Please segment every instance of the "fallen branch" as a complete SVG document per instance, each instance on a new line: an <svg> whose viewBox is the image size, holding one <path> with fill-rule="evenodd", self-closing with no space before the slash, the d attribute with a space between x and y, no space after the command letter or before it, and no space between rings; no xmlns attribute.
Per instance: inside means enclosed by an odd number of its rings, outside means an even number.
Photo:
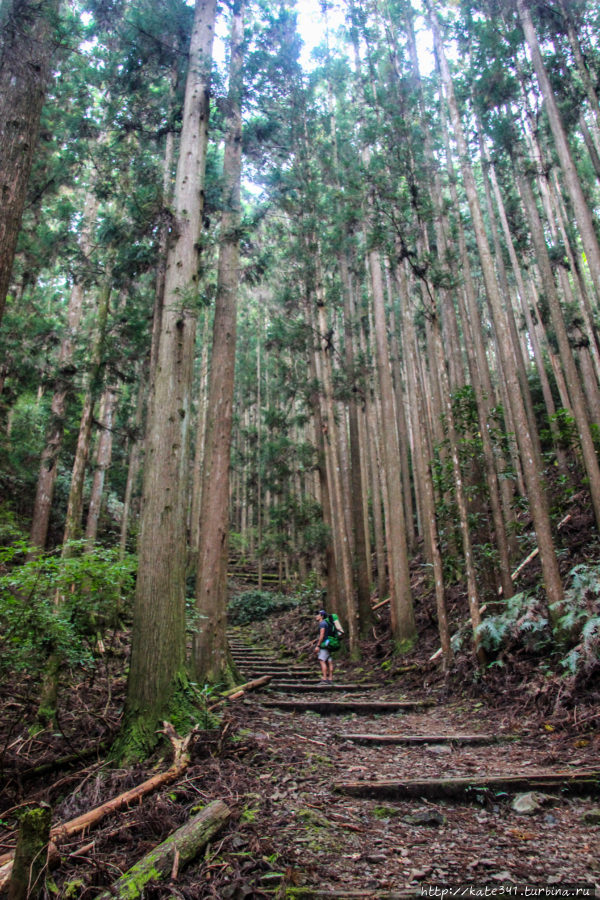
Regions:
<svg viewBox="0 0 600 900"><path fill-rule="evenodd" d="M156 775L137 786L105 803L65 823L54 826L50 832L50 841L58 843L91 827L113 812L117 812L161 786L178 778L188 768L190 760L188 752L189 743L195 733L195 729L184 738L180 738L169 723L164 723L163 731L171 742L174 752L174 761L170 768L164 772ZM0 891L4 888L10 878L14 860L14 853L9 853L0 858Z"/></svg>
<svg viewBox="0 0 600 900"><path fill-rule="evenodd" d="M269 683L272 677L271 675L265 675L259 678L228 690L223 698L215 703L208 707L208 711L211 712L228 701L237 700L244 696L251 691L259 688Z"/></svg>
<svg viewBox="0 0 600 900"><path fill-rule="evenodd" d="M117 880L110 890L101 895L100 900L108 900L112 898L132 900L143 896L145 886L150 882L157 882L169 875L175 880L181 867L192 861L209 841L223 826L232 813L223 801L218 800L213 802L146 855L127 872Z"/></svg>
<svg viewBox="0 0 600 900"><path fill-rule="evenodd" d="M389 603L392 597L388 597L372 606L372 611L374 611L378 609L384 605Z"/></svg>
<svg viewBox="0 0 600 900"><path fill-rule="evenodd" d="M241 696L242 693L246 693L259 688L267 684L271 679L271 675L267 676L264 676L246 683L232 688L226 691L222 692L222 696L226 699L231 699L238 696Z"/></svg>
<svg viewBox="0 0 600 900"><path fill-rule="evenodd" d="M511 575L511 580L515 581L520 572L539 554L539 547L536 547L521 563ZM557 528L559 530L573 517L570 513L558 523ZM502 593L502 588L500 586L498 592L501 596Z"/></svg>

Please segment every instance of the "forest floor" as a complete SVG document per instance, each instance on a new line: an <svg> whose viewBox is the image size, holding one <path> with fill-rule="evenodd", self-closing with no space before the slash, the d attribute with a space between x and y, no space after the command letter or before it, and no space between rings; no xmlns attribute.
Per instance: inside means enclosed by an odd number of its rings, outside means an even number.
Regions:
<svg viewBox="0 0 600 900"><path fill-rule="evenodd" d="M457 884L499 889L497 896L510 895L506 885L556 888L570 884L600 885L600 798L567 795L555 790L538 795L539 805L530 816L512 810L513 795L489 790L478 792L472 802L427 799L387 800L361 799L336 792L332 782L506 774L529 774L566 768L599 769L600 758L597 706L588 705L566 715L530 705L519 695L448 690L422 655L416 669L400 676L373 656L368 666L341 661L334 676L337 684L375 679L376 688L348 695L317 687L317 666L307 652L305 662L315 668L315 688L300 699L425 699L433 704L421 710L381 715L323 715L264 707L264 701L295 696L262 690L228 706L217 730L196 741L191 764L183 776L136 805L104 820L96 829L60 845L60 865L49 873L45 897L96 898L123 872L200 808L215 799L224 799L234 814L198 861L172 880L146 889L145 898L357 897L361 898L418 896ZM14 734L4 736L1 854L14 847L15 816L25 806L45 799L53 805L54 821L67 821L141 782L158 769L114 770L100 760L30 778L25 770L42 761L52 762L72 748L89 748L117 716L124 682L113 681L110 708L98 709L107 686L99 680L79 688L79 697L61 723L61 730L30 737L13 723ZM418 735L477 733L510 739L482 746L463 746L456 743L364 747L344 737L351 732L378 734L400 731ZM289 642L300 639L300 628L314 629L314 621L290 612L284 619ZM281 626L271 624L239 632L263 648ZM5 713L15 711L25 698L15 691L3 698Z"/></svg>
<svg viewBox="0 0 600 900"><path fill-rule="evenodd" d="M145 888L144 898L228 899L297 897L380 898L445 895L440 891L458 885L481 891L476 896L507 897L529 888L529 896L559 896L566 885L585 884L600 892L600 797L549 790L537 794L535 810L526 816L513 810L514 794L492 789L476 791L469 802L419 796L415 799L363 799L338 792L333 782L463 777L474 780L483 774L528 775L557 770L598 770L600 766L600 692L597 673L581 684L566 680L516 651L481 677L473 661L459 660L449 678L444 678L439 663L430 661L438 643L432 602L418 605L419 642L409 656L399 660L391 651L386 607L365 643L360 664L341 658L336 664L335 683L374 683L350 694L317 687L318 667L307 645L315 636L314 610L298 609L235 632L237 642L251 644L291 665L314 668L314 691L279 694L275 684L224 707L218 723L199 711L200 734L192 746L191 764L178 779L81 834L63 841L47 877L44 898L98 898L125 871L212 800L222 799L232 810L231 818L195 862L162 883ZM128 636L119 632L108 649L100 669L77 681L67 672L59 717L54 730L29 735L39 686L26 680L0 687L0 858L14 849L19 812L44 800L52 805L54 822L67 822L168 768L170 759L157 757L145 766L117 769L106 763L106 749L117 730L124 697ZM432 705L416 710L381 714L345 712L329 715L266 706L266 701L298 699L426 700ZM384 734L399 731L416 735L475 733L508 739L481 745L463 745L455 741L418 745L360 745L347 736L356 733ZM452 621L464 620L464 597L448 595ZM68 763L63 758L74 753L89 754ZM206 693L207 709L219 697Z"/></svg>

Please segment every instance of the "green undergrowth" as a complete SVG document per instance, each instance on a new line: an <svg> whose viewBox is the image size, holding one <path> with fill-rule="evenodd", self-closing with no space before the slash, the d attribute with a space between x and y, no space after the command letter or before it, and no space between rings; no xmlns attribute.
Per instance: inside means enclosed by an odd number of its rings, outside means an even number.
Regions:
<svg viewBox="0 0 600 900"><path fill-rule="evenodd" d="M261 621L272 615L281 613L299 606L299 599L295 597L288 597L282 594L261 590L250 590L242 593L232 599L228 606L228 621L232 626L246 625L253 622Z"/></svg>
<svg viewBox="0 0 600 900"><path fill-rule="evenodd" d="M479 628L482 644L491 660L491 666L504 666L504 656L512 651L525 651L549 671L553 669L568 676L590 675L597 670L600 659L600 565L587 566L582 564L573 568L569 574L569 584L562 603L549 608L538 593L521 592L505 601L497 612L485 618ZM461 633L453 638L457 650L466 636Z"/></svg>

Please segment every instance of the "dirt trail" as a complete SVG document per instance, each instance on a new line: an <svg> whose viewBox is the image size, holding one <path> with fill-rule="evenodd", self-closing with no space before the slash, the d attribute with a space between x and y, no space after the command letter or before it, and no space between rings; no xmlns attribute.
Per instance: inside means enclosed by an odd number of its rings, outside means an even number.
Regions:
<svg viewBox="0 0 600 900"><path fill-rule="evenodd" d="M599 826L586 821L599 804L599 798L566 796L556 790L539 797L540 807L533 815L517 814L511 807L512 795L483 789L470 803L429 800L377 801L346 796L335 791L333 782L490 775L535 774L550 770L598 767L600 736L568 738L516 718L511 722L481 702L446 703L428 694L409 699L433 701L432 707L377 716L366 713L322 716L313 712L292 712L264 704L277 698L277 679L291 680L291 672L275 675L269 691L246 700L235 716L239 732L251 747L246 755L248 783L245 819L249 820L276 869L272 877L283 876L279 896L390 897L426 893L428 888L462 884L500 886L505 883L546 887L577 883L600 884ZM435 736L436 742L419 745L356 743L349 735L398 733ZM401 685L349 694L336 693L336 700L401 700ZM440 742L441 734L502 736L508 739L488 744ZM299 692L298 700L321 700L328 689L315 686L313 693ZM287 692L279 696L288 701L294 697ZM350 673L339 672L338 684Z"/></svg>
<svg viewBox="0 0 600 900"><path fill-rule="evenodd" d="M597 730L570 734L504 703L501 707L467 698L450 702L439 689L425 690L423 672L413 665L405 676L374 673L342 662L335 668L336 689L317 688L319 674L315 658L265 652L263 634L260 649L236 653L244 680L272 672L270 687L227 705L218 731L209 730L195 743L192 763L183 777L137 804L110 817L90 833L61 845L58 866L50 872L45 898L95 900L130 867L207 804L220 798L233 810L233 818L200 858L166 882L145 888L144 900L246 900L250 898L385 898L442 895L440 890L460 884L488 890L487 897L516 896L502 885L552 889L556 892L529 896L556 896L559 885L600 883L600 796L567 796L559 790L546 791L535 814L522 816L510 808L514 795L495 790L476 791L470 802L429 799L363 799L338 792L335 783L463 776L475 782L478 776L597 768L600 760L600 735ZM34 737L5 735L11 755L4 771L0 853L14 849L17 811L43 799L53 804L53 821L64 822L137 785L157 771L151 767L115 770L102 760L58 768L35 780L25 779L22 767L63 757L70 747L64 736L49 733ZM95 710L104 708L104 686L97 684L94 705L83 689L67 723L82 750L98 740ZM376 714L375 702L424 701L424 705ZM330 704L329 714L278 707L293 702ZM116 730L125 681L120 679L110 714ZM253 640L251 627L232 636L232 645ZM398 742L398 733L428 741L419 744ZM442 740L448 734L468 736L465 742ZM349 710L350 703L361 703L360 714ZM331 705L342 703L343 712L331 712Z"/></svg>

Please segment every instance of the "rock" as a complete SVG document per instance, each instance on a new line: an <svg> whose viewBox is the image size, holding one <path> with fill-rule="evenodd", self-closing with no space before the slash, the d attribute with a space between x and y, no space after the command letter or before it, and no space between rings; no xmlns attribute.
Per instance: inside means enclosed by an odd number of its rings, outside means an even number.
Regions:
<svg viewBox="0 0 600 900"><path fill-rule="evenodd" d="M582 817L582 821L586 824L596 825L600 825L600 808L594 808L585 812Z"/></svg>
<svg viewBox="0 0 600 900"><path fill-rule="evenodd" d="M534 791L529 792L516 795L512 802L511 809L521 815L533 815L539 811L544 800L544 795Z"/></svg>
<svg viewBox="0 0 600 900"><path fill-rule="evenodd" d="M453 752L452 747L446 744L434 744L430 745L425 745L425 749L430 753L437 754L437 755L450 754Z"/></svg>
<svg viewBox="0 0 600 900"><path fill-rule="evenodd" d="M425 810L403 817L403 821L409 824L420 826L440 826L446 823L445 817L435 810Z"/></svg>
<svg viewBox="0 0 600 900"><path fill-rule="evenodd" d="M510 883L514 883L513 878L510 872L505 870L500 872L495 873L490 876L492 880L504 883L506 882Z"/></svg>

